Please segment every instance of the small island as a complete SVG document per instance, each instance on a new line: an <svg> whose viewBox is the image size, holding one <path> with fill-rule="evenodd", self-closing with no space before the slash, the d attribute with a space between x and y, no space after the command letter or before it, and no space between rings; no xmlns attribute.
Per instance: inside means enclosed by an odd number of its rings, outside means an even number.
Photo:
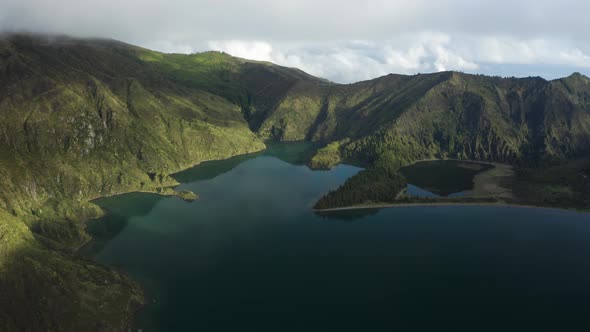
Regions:
<svg viewBox="0 0 590 332"><path fill-rule="evenodd" d="M183 190L179 192L176 192L176 196L182 199L187 202L191 202L196 201L199 197L199 196L191 191L187 190Z"/></svg>
<svg viewBox="0 0 590 332"><path fill-rule="evenodd" d="M198 195L193 192L189 190L185 190L177 191L172 188L166 187L168 188L159 188L157 192L157 194L164 196L170 197L174 196L179 198L187 202L191 202L196 201L199 197Z"/></svg>

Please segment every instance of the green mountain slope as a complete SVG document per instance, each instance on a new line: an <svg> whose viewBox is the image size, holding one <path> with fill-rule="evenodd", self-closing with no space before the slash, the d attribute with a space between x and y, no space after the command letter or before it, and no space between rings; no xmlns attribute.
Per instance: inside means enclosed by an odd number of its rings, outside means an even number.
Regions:
<svg viewBox="0 0 590 332"><path fill-rule="evenodd" d="M131 191L157 191L177 183L168 175L205 160L222 158L264 149L264 140L294 141L307 139L322 145L309 162L312 167L327 168L346 161L364 164L368 168L348 181L343 187L320 200L318 208L394 200L406 181L397 169L418 160L432 158L456 158L504 162L521 167L552 168L590 155L590 79L579 74L551 82L538 78L508 79L447 72L414 76L392 75L348 85L336 84L290 68L232 57L224 53L210 52L187 55L161 53L111 40L82 40L65 37L15 34L0 36L0 257L3 270L0 303L4 313L2 331L47 326L56 329L84 329L89 326L123 328L141 299L137 286L120 275L74 256L72 252L89 238L81 221L101 215L102 211L88 201L96 197ZM99 306L110 306L114 311L89 317ZM583 182L585 173L579 174L560 181ZM548 176L533 175L529 178L559 179L554 170Z"/></svg>
<svg viewBox="0 0 590 332"><path fill-rule="evenodd" d="M335 140L350 138L368 142L373 135L375 141L382 142L386 140L383 135L406 139L437 154L448 156L484 160L541 164L558 162L585 155L589 152L590 117L588 100L583 97L590 89L585 79L579 76L577 85L572 88L574 77L552 82L538 78L505 79L448 72L435 74L398 77L387 77L348 86L332 86L321 91L305 92L295 91L278 106L276 113L266 120L268 132L280 132L281 125L299 126L297 131L288 135L279 135L279 139L304 138Z"/></svg>
<svg viewBox="0 0 590 332"><path fill-rule="evenodd" d="M3 113L0 123L0 146L5 194L0 199L0 206L13 214L46 218L57 217L76 218L59 209L64 200L84 201L98 196L136 189L148 190L174 182L165 175L207 159L216 159L263 149L264 145L249 129L238 106L221 97L199 89L189 88L166 78L125 52L144 52L140 49L121 44L98 41L94 44L86 42L77 43L68 39L58 40L45 44L39 39L20 37L3 42L0 88L0 109ZM55 216L40 210L48 204L46 211L58 211Z"/></svg>
<svg viewBox="0 0 590 332"><path fill-rule="evenodd" d="M4 313L2 330L36 329L42 327L59 330L89 330L79 326L103 326L113 329L122 329L138 303L134 284L91 262L82 262L68 253L88 239L81 221L101 215L100 209L87 201L98 196L137 190L151 191L176 183L167 175L204 160L222 158L263 149L265 144L251 132L238 106L221 97L200 89L191 88L164 77L138 57L144 50L116 42L104 41L82 41L60 38L49 40L43 37L11 36L0 41L0 194L0 209L5 211L0 219L0 228L10 229L18 220L27 231L13 236L17 242L19 236L28 240L19 242L20 249L7 251L1 259L8 267L0 296ZM14 247L7 237L3 237L2 246ZM118 311L102 310L104 306Z"/></svg>
<svg viewBox="0 0 590 332"><path fill-rule="evenodd" d="M362 173L350 181L371 183L361 193L358 185L353 186L347 185L319 202L317 207L334 207L375 202L373 189L378 183L391 180L397 184L379 195L388 197L388 201L376 200L382 202L393 201L405 184L396 176L384 176L420 159L443 158L452 158L502 162L523 167L544 167L590 156L590 106L587 95L590 90L588 79L579 74L562 80L549 82L539 78L505 79L456 73L440 73L446 77L427 89L417 90L407 103L376 106L373 114L382 114L378 126L373 127L370 117L363 128L377 128L356 139L346 141L335 150L333 146L319 151L312 161L313 166L330 167L343 160L361 160L373 165L373 169ZM400 97L395 93L389 97L394 100ZM378 179L363 181L363 177Z"/></svg>

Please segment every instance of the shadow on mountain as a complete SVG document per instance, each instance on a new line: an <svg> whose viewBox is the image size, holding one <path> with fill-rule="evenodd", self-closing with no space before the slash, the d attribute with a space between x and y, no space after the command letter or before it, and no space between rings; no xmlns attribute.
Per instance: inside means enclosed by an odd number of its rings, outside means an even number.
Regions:
<svg viewBox="0 0 590 332"><path fill-rule="evenodd" d="M307 163L311 158L318 147L317 144L310 142L291 142L287 143L272 143L268 144L268 148L264 151L264 155L267 156L275 157L290 164L297 165L303 165Z"/></svg>
<svg viewBox="0 0 590 332"><path fill-rule="evenodd" d="M128 224L128 219L125 217L114 215L107 215L104 217L87 221L86 232L93 238L79 250L79 254L86 257L91 257L102 250L107 243L118 235Z"/></svg>
<svg viewBox="0 0 590 332"><path fill-rule="evenodd" d="M66 253L50 250L32 240L3 257L2 272L0 276L0 330L8 332L13 331L109 331L124 330L129 327L131 316L143 301L140 288L132 281L124 275L95 263Z"/></svg>

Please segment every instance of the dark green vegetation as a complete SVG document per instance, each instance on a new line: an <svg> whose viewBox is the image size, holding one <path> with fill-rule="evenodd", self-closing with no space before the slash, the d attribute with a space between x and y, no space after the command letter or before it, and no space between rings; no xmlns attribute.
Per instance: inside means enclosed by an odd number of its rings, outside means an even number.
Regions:
<svg viewBox="0 0 590 332"><path fill-rule="evenodd" d="M475 176L479 174L486 174L490 177L486 171L496 168L492 165L484 163L449 160L439 161L422 161L406 167L389 169L378 166L362 171L353 178L349 179L339 190L332 191L320 199L315 206L316 210L332 209L336 207L349 207L360 206L364 208L388 205L387 203L406 204L463 203L495 203L506 197L500 197L503 192L487 188L490 184L496 186L503 185L497 179L491 178L492 182L485 178L479 180L475 184ZM411 185L427 194L416 194L411 192ZM446 197L452 194L459 194L458 197ZM513 177L507 177L510 181L514 181Z"/></svg>
<svg viewBox="0 0 590 332"><path fill-rule="evenodd" d="M570 206L586 211L590 210L590 174L588 170L590 169L590 160L586 159L568 162L564 164L540 169L523 168L517 170L518 177L512 187L516 198L521 203L530 205L560 207Z"/></svg>
<svg viewBox="0 0 590 332"><path fill-rule="evenodd" d="M513 189L537 204L588 207L588 163L582 160L590 153L590 79L578 74L553 82L539 78L507 79L448 72L414 76L392 75L344 86L316 78L295 69L240 59L222 53L210 52L190 55L164 54L110 40L82 40L54 36L2 35L0 41L0 255L3 268L14 272L2 274L1 300L16 299L12 311L22 313L1 321L1 330L13 330L29 326L58 326L66 330L100 327L122 328L141 298L132 282L120 275L74 257L72 253L89 239L82 220L101 216L104 212L90 201L94 198L132 191L171 193L167 188L179 184L169 175L203 161L259 151L265 147L264 141L313 141L323 147L307 159L314 168L330 168L343 161L361 164L368 168L318 203L318 208L393 201L406 183L398 169L421 159L452 158L505 162L519 167L521 177ZM115 320L104 307L121 308ZM100 282L90 277L93 269L105 275ZM11 264L30 256L36 263ZM86 310L100 313L89 317L76 313ZM25 284L22 275L39 277ZM42 280L66 287L45 287ZM59 309L65 314L41 315ZM69 301L38 301L60 297ZM529 195L531 191L550 194Z"/></svg>
<svg viewBox="0 0 590 332"><path fill-rule="evenodd" d="M388 101L384 106L374 101L359 109L352 109L351 114L365 114L351 123L367 122L360 127L369 129L367 133L356 131L358 138L351 134L336 150L332 145L320 151L314 159L327 162L320 162L317 166L329 166L341 160L362 160L372 165L385 165L384 178L398 169L419 160L436 158L440 159L451 158L501 162L531 169L533 174L540 169L570 161L587 158L590 150L590 79L578 74L560 80L548 82L540 78L507 79L451 73L437 74L398 78L406 81L403 86L411 90L397 88L391 93L376 99ZM345 184L337 195L347 199L339 199L326 205L320 202L318 207L335 207L348 205L352 202L363 205L365 197L371 197L371 192L360 196L358 187ZM564 179L562 184L571 189L574 196L586 195L575 179ZM559 199L561 206L582 207L590 201L572 201L562 194ZM404 185L392 187L387 196L392 198ZM395 75L373 81L394 80ZM374 117L378 117L377 126L371 129ZM398 182L396 174L392 181Z"/></svg>
<svg viewBox="0 0 590 332"><path fill-rule="evenodd" d="M338 190L332 191L321 198L313 207L317 210L352 206L362 204L375 204L385 202L393 202L397 200L400 192L406 187L407 182L401 173L394 169L376 167L368 170L364 170L344 183Z"/></svg>

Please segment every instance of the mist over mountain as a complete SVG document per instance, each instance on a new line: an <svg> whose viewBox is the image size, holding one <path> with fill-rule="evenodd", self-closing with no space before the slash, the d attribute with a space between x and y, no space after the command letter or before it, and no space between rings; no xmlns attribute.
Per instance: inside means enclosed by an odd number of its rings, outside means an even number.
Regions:
<svg viewBox="0 0 590 332"><path fill-rule="evenodd" d="M568 0L557 2L546 0L527 0L516 2L504 0L474 2L466 0L413 1L351 0L343 7L339 1L286 0L279 3L263 0L192 1L176 0L89 1L57 0L51 2L35 0L5 0L0 13L0 31L28 31L75 36L84 38L95 37L113 38L162 52L192 53L210 50L224 51L239 57L267 61L304 70L309 73L335 82L346 83L370 79L390 73L417 74L451 70L492 75L527 77L536 76L552 79L566 76L575 71L590 75L590 49L585 39L590 32L585 15L590 9L585 1Z"/></svg>

